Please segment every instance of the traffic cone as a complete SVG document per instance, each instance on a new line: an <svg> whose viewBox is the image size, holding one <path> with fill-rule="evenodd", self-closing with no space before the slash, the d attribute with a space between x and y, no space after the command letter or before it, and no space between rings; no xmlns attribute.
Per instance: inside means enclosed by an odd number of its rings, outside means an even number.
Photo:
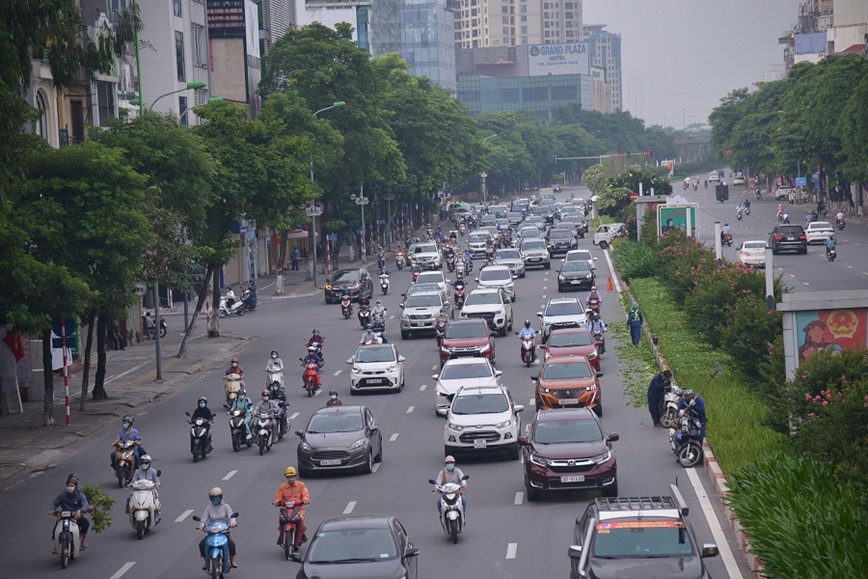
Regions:
<svg viewBox="0 0 868 579"><path fill-rule="evenodd" d="M613 284L611 276L608 276L607 285L607 290L609 291L613 291Z"/></svg>

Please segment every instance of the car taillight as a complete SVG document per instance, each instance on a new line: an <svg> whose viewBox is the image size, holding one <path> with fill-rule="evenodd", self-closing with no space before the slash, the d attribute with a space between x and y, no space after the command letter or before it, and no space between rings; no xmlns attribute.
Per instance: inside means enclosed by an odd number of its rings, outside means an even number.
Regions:
<svg viewBox="0 0 868 579"><path fill-rule="evenodd" d="M780 241L782 240L782 236L780 235L775 235L773 239L775 240L773 241Z"/></svg>
<svg viewBox="0 0 868 579"><path fill-rule="evenodd" d="M807 235L804 234L800 235L799 240L806 240L806 236Z"/></svg>

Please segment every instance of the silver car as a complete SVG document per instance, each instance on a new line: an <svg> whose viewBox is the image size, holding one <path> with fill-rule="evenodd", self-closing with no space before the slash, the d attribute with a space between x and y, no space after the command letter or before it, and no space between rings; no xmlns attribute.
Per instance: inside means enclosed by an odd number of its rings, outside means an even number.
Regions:
<svg viewBox="0 0 868 579"><path fill-rule="evenodd" d="M432 266L438 268L442 267L441 255L435 243L419 243L410 246L408 253L411 265L417 265L424 268Z"/></svg>
<svg viewBox="0 0 868 579"><path fill-rule="evenodd" d="M452 319L454 315L450 302L443 299L443 295L439 292L421 293L408 296L404 305L400 323L402 339L409 339L414 333L425 332L434 332L436 320L440 312L444 312Z"/></svg>
<svg viewBox="0 0 868 579"><path fill-rule="evenodd" d="M526 277L524 262L519 251L516 249L505 248L503 249L498 249L495 253L493 261L493 265L501 265L509 267L511 273L515 276L522 278Z"/></svg>
<svg viewBox="0 0 868 579"><path fill-rule="evenodd" d="M546 269L550 269L550 255L545 241L541 239L531 239L522 242L519 247L520 252L524 261L525 268L532 267L542 267Z"/></svg>

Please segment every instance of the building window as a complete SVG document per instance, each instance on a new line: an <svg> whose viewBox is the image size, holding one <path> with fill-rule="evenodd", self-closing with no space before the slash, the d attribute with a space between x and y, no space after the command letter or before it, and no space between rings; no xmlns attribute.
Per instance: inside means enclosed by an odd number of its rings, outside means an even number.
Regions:
<svg viewBox="0 0 868 579"><path fill-rule="evenodd" d="M182 17L182 11L181 0L173 0L173 10L174 16L178 17Z"/></svg>
<svg viewBox="0 0 868 579"><path fill-rule="evenodd" d="M191 24L191 38L192 62L194 66L205 67L207 64L206 36L204 27L196 24Z"/></svg>
<svg viewBox="0 0 868 579"><path fill-rule="evenodd" d="M115 118L115 98L114 100L115 88L113 83L105 81L97 81L97 95L99 119L99 126L106 127L109 120Z"/></svg>
<svg viewBox="0 0 868 579"><path fill-rule="evenodd" d="M548 100L548 91L547 87L528 87L522 89L522 100L525 102L540 102Z"/></svg>
<svg viewBox="0 0 868 579"><path fill-rule="evenodd" d="M186 82L184 47L184 43L183 32L177 31L175 33L176 52L177 80L180 82Z"/></svg>
<svg viewBox="0 0 868 579"><path fill-rule="evenodd" d="M36 96L36 107L39 112L39 117L36 121L36 133L46 140L48 139L47 126L47 108L44 95L42 91L37 91Z"/></svg>
<svg viewBox="0 0 868 579"><path fill-rule="evenodd" d="M186 96L178 96L178 111L180 123L185 126L189 126L189 113L187 113L188 107L188 100Z"/></svg>

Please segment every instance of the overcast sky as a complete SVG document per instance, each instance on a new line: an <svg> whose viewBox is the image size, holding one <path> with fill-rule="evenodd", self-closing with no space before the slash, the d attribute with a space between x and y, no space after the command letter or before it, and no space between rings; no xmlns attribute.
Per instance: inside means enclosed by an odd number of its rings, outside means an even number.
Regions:
<svg viewBox="0 0 868 579"><path fill-rule="evenodd" d="M682 123L706 122L709 112L733 89L750 86L771 71L783 72L783 46L778 44L778 38L796 22L799 0L583 0L584 24L607 24L606 30L622 35L623 107L635 116L645 119L647 126L658 124L682 129Z"/></svg>

